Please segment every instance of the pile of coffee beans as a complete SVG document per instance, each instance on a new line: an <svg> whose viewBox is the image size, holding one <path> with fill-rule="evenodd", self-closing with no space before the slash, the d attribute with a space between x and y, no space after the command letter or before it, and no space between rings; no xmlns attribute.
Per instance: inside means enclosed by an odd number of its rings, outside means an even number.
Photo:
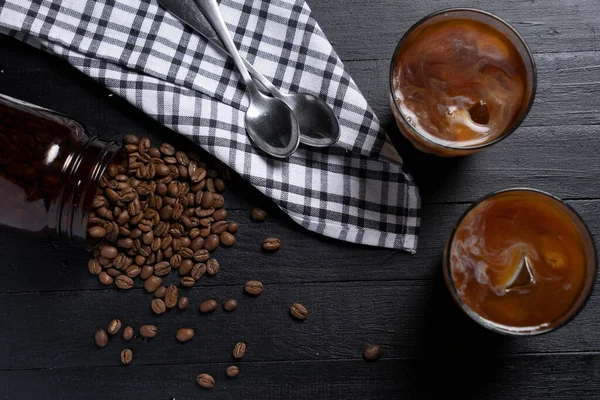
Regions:
<svg viewBox="0 0 600 400"><path fill-rule="evenodd" d="M226 188L225 178L227 174L210 168L194 153L178 151L170 144L164 143L159 147L152 147L149 139L127 134L124 139L124 147L129 157L124 162L110 164L99 182L99 189L92 203L93 210L88 221L88 238L99 243L94 246L94 257L88 262L89 272L97 276L101 283L127 290L134 286L134 278L139 277L145 281L144 288L149 292L162 291L152 303L152 310L159 315L178 304L177 286L162 287L163 278L175 270L179 271L181 286L189 288L206 274L215 275L220 271L220 263L210 254L220 246L234 246L238 223L227 221L228 215L221 192Z"/></svg>

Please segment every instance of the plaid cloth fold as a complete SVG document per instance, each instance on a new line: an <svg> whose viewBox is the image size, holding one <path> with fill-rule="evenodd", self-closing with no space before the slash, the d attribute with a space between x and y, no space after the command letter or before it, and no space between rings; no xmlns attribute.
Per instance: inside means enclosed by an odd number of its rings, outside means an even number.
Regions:
<svg viewBox="0 0 600 400"><path fill-rule="evenodd" d="M374 114L311 14L304 0L221 0L220 8L232 36L243 56L277 86L289 92L308 92L319 96L332 106L341 124L341 140L328 150L302 147L288 160L273 159L256 152L245 133L243 118L247 103L243 83L231 60L159 6L155 0L0 0L0 31L65 59L75 67L121 96L161 123L190 138L232 168L270 198L299 224L318 233L350 242L416 251L420 203L418 191Z"/></svg>

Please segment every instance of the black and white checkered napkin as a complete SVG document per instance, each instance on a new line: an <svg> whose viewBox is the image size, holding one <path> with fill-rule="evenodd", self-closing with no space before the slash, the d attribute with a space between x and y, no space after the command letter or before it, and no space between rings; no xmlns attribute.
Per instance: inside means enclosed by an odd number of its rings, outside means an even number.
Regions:
<svg viewBox="0 0 600 400"><path fill-rule="evenodd" d="M401 168L401 160L369 106L311 14L304 0L221 0L220 8L235 42L243 55L276 86L291 92L305 91L319 96L332 106L341 124L341 138L337 146L327 149L300 148L289 160L277 160L256 152L245 133L243 118L247 102L240 77L229 59L159 6L156 0L0 0L0 31L66 59L75 67L104 85L161 123L190 138L235 170L271 199L300 225L324 235L352 242L415 251L419 224L419 193L408 173Z"/></svg>

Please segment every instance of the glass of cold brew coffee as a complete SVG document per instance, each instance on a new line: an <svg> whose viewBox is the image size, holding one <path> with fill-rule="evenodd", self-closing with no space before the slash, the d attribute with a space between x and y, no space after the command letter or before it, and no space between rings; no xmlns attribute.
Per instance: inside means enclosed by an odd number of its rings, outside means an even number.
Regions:
<svg viewBox="0 0 600 400"><path fill-rule="evenodd" d="M455 226L448 240L444 256L444 275L451 294L463 311L483 326L499 333L515 335L535 335L553 330L568 322L582 309L590 294L596 278L597 260L595 245L589 230L578 214L569 206L555 197L540 191L519 188L506 190L489 195L468 209Z"/></svg>
<svg viewBox="0 0 600 400"><path fill-rule="evenodd" d="M447 157L471 154L495 143L506 137L516 129L526 116L533 102L536 89L536 70L534 60L525 42L513 28L501 19L489 13L472 9L450 9L437 12L419 21L406 33L397 46L391 62L389 87L391 106L400 131L421 151Z"/></svg>

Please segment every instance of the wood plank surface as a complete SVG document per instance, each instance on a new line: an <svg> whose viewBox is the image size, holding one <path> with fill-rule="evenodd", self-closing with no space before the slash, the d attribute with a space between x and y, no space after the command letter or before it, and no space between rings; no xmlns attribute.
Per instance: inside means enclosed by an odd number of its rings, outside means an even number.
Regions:
<svg viewBox="0 0 600 400"><path fill-rule="evenodd" d="M593 234L600 235L600 41L600 3L596 0L530 1L507 0L499 2L488 0L386 1L332 0L309 3L314 15L395 143L419 186L424 204L418 253L413 256L398 251L353 245L315 235L296 225L251 186L236 177L224 195L231 219L241 223L236 247L216 253L222 269L215 277L202 279L196 287L186 291L192 301L190 309L155 317L150 310L151 296L138 286L129 293L101 286L86 270L89 253L18 232L0 230L0 398L13 399L190 399L437 399L439 391L467 399L598 399L600 376L600 293L594 291L587 306L571 323L553 333L531 338L510 338L489 333L462 314L451 300L441 276L442 251L449 231L470 203L489 192L519 185L545 190L568 200L587 222ZM400 37L414 23L434 10L460 6L481 8L508 20L523 36L533 51L538 70L538 89L535 103L526 121L510 138L479 154L459 159L441 159L421 154L399 135L388 104L389 59ZM0 92L62 112L84 122L94 135L117 140L129 133L190 145L59 59L0 35ZM101 350L93 344L93 332L116 316L137 327L144 322L157 324L160 334L150 341L113 339ZM196 310L201 301L211 297L220 301L235 296L241 303L236 312L202 315ZM247 341L248 353L238 364L242 373L235 379L226 379L224 369L233 362L230 351L237 340ZM311 316L302 323L290 318L287 307L295 300L307 305ZM271 234L282 238L283 248L269 256L260 251L260 241ZM241 289L248 279L261 279L267 288L258 298L247 297ZM360 357L366 344L382 344L383 358L368 364ZM263 224L249 220L249 209L256 204L267 208L272 216ZM185 345L175 342L175 331L182 326L196 328L196 337ZM194 382L199 372L213 373L218 386L205 391ZM120 366L119 353L126 345L134 350L134 361L129 367Z"/></svg>

